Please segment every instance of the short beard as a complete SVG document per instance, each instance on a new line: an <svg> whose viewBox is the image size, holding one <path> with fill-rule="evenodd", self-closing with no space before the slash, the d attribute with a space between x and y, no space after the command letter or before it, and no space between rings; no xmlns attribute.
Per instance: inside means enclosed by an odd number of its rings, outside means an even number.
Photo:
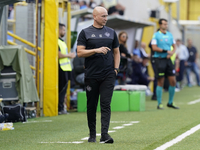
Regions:
<svg viewBox="0 0 200 150"><path fill-rule="evenodd" d="M61 34L60 37L63 38L64 36L66 36Z"/></svg>

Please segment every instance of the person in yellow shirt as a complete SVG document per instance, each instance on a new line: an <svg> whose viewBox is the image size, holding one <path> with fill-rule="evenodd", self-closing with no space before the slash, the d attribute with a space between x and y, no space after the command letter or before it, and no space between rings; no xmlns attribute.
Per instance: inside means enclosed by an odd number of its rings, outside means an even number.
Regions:
<svg viewBox="0 0 200 150"><path fill-rule="evenodd" d="M66 32L66 28L64 24L59 23L59 34L58 45L59 53L58 51L59 63L59 96L58 113L59 115L63 114L67 114L69 113L65 110L64 109L64 100L68 83L68 79L69 81L71 78L71 73L72 69L71 64L71 58L75 58L75 53L68 53L68 49L66 44L62 38L65 36Z"/></svg>

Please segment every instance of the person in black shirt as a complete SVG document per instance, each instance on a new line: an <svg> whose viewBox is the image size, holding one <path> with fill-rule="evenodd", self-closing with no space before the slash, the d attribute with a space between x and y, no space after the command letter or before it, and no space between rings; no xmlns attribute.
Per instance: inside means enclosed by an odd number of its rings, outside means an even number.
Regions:
<svg viewBox="0 0 200 150"><path fill-rule="evenodd" d="M108 12L109 15L117 15L115 14L120 15L124 15L125 7L122 5L118 3L117 5L109 7Z"/></svg>
<svg viewBox="0 0 200 150"><path fill-rule="evenodd" d="M200 86L199 71L199 69L196 63L197 57L198 59L198 54L196 49L192 44L192 40L190 39L188 39L188 47L189 57L186 64L186 72L188 84L189 88L190 87L192 86L190 82L190 72L193 71L195 73L197 82L197 85Z"/></svg>
<svg viewBox="0 0 200 150"><path fill-rule="evenodd" d="M105 26L107 19L108 14L106 9L99 6L94 8L93 15L94 21L93 25L86 28L81 31L78 38L77 49L77 53L78 57L85 57L85 81L87 100L87 113L88 125L90 133L90 138L89 136L88 142L96 142L96 112L98 101L100 95L101 117L101 136L100 143L112 143L115 141L108 135L108 131L110 120L110 116L111 114L110 109L110 105L116 78L118 72L119 62L120 62L119 43L116 34L114 30L110 28Z"/></svg>
<svg viewBox="0 0 200 150"><path fill-rule="evenodd" d="M124 31L123 31L119 33L118 38L120 46L119 45L120 55L124 57L131 58L132 56L132 54L129 54L128 50L127 49L127 44L126 44L128 37L127 33Z"/></svg>
<svg viewBox="0 0 200 150"><path fill-rule="evenodd" d="M120 44L119 48L120 52L120 62L119 73L117 77L118 81L119 86L120 85L124 85L126 80L126 78L129 73L131 74L132 70L131 66L129 65L127 57L128 58L133 58L133 54L132 53L130 54L127 49L127 44L126 44L128 37L127 33L125 31L121 31L118 35L119 44Z"/></svg>

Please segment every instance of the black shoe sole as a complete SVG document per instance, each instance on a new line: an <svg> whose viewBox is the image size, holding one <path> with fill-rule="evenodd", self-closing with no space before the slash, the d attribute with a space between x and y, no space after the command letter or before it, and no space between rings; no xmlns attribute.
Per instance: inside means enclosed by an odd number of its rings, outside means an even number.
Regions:
<svg viewBox="0 0 200 150"><path fill-rule="evenodd" d="M92 138L90 137L89 136L88 143L95 143L96 142L96 138Z"/></svg>
<svg viewBox="0 0 200 150"><path fill-rule="evenodd" d="M100 143L110 143L110 144L114 143L114 141L111 137L110 139L104 141L100 141Z"/></svg>
<svg viewBox="0 0 200 150"><path fill-rule="evenodd" d="M167 106L167 107L175 109L179 109L179 107Z"/></svg>
<svg viewBox="0 0 200 150"><path fill-rule="evenodd" d="M93 140L89 141L88 139L88 143L96 143L96 139L95 141Z"/></svg>
<svg viewBox="0 0 200 150"><path fill-rule="evenodd" d="M175 107L170 105L167 105L167 107L175 109L179 109L179 107Z"/></svg>

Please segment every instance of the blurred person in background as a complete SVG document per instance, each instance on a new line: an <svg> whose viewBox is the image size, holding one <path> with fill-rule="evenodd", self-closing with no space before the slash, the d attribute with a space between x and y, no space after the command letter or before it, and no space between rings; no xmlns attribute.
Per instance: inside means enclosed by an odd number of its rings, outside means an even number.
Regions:
<svg viewBox="0 0 200 150"><path fill-rule="evenodd" d="M127 43L128 36L126 32L124 31L123 31L118 34L118 38L120 46L119 48L121 56L125 57L130 58L134 55L132 53L131 55L128 51L126 41Z"/></svg>
<svg viewBox="0 0 200 150"><path fill-rule="evenodd" d="M71 8L73 11L78 10L80 10L80 7L79 0L73 0L69 1L71 2Z"/></svg>
<svg viewBox="0 0 200 150"><path fill-rule="evenodd" d="M94 9L97 5L95 1L94 0L90 0L89 4L89 8L90 8Z"/></svg>
<svg viewBox="0 0 200 150"><path fill-rule="evenodd" d="M80 9L84 9L88 8L86 1L80 1L79 5L80 3Z"/></svg>
<svg viewBox="0 0 200 150"><path fill-rule="evenodd" d="M177 81L177 88L179 88L180 89L182 84L180 83L182 82L185 70L185 65L187 62L187 60L189 56L189 54L186 46L182 44L181 40L179 39L176 40L176 45L177 51L176 49L177 59L178 59L176 65L177 63L178 68L179 68L178 72Z"/></svg>
<svg viewBox="0 0 200 150"><path fill-rule="evenodd" d="M108 10L108 14L111 15L124 15L125 7L122 5L118 3L117 4L117 5L109 7Z"/></svg>
<svg viewBox="0 0 200 150"><path fill-rule="evenodd" d="M192 86L190 80L190 75L191 71L194 72L194 73L196 77L197 85L200 86L199 73L199 69L197 65L197 61L198 57L197 49L194 47L191 39L189 39L187 40L188 44L187 47L189 55L189 57L186 64L186 71L188 86L190 87Z"/></svg>
<svg viewBox="0 0 200 150"><path fill-rule="evenodd" d="M131 80L130 84L134 84L145 85L148 87L148 86L150 82L150 81L154 81L154 77L151 77L149 76L147 67L149 62L149 58L150 59L148 55L143 55L142 57L142 61L141 63L137 63L134 61L132 62L133 72L131 76L132 82Z"/></svg>
<svg viewBox="0 0 200 150"><path fill-rule="evenodd" d="M117 83L122 85L125 84L126 80L128 74L131 74L132 70L131 65L129 65L128 60L128 58L132 58L133 60L133 54L129 53L127 48L127 44L126 44L128 37L127 33L124 31L123 31L118 34L119 45L120 44L119 48L120 52L120 63L119 72L117 76L118 82L120 83Z"/></svg>
<svg viewBox="0 0 200 150"><path fill-rule="evenodd" d="M68 49L66 44L62 38L65 36L66 32L66 28L64 24L59 23L59 34L58 45L59 53L58 51L59 65L59 98L58 109L58 113L59 115L63 114L67 114L69 113L65 110L64 109L64 99L65 97L68 84L68 80L72 79L71 78L71 73L72 69L70 59L75 57L75 53L68 53Z"/></svg>
<svg viewBox="0 0 200 150"><path fill-rule="evenodd" d="M140 50L142 58L143 56L148 57L146 56L150 57L149 56L146 52L146 44L142 42L141 45Z"/></svg>
<svg viewBox="0 0 200 150"><path fill-rule="evenodd" d="M139 42L139 41L136 40L135 43L134 47L133 52L132 52L134 57L134 61L138 62L139 63L143 62L142 61L143 56L145 56L145 57L149 55L147 54L145 48L146 50L146 44L145 43L141 43L141 46Z"/></svg>
<svg viewBox="0 0 200 150"><path fill-rule="evenodd" d="M14 19L14 6L13 5L9 5L8 12L8 19Z"/></svg>
<svg viewBox="0 0 200 150"><path fill-rule="evenodd" d="M141 59L141 53L139 43L140 42L136 40L135 43L133 51L133 55L137 55L139 59L140 57ZM142 62L142 61L141 60L141 62Z"/></svg>

